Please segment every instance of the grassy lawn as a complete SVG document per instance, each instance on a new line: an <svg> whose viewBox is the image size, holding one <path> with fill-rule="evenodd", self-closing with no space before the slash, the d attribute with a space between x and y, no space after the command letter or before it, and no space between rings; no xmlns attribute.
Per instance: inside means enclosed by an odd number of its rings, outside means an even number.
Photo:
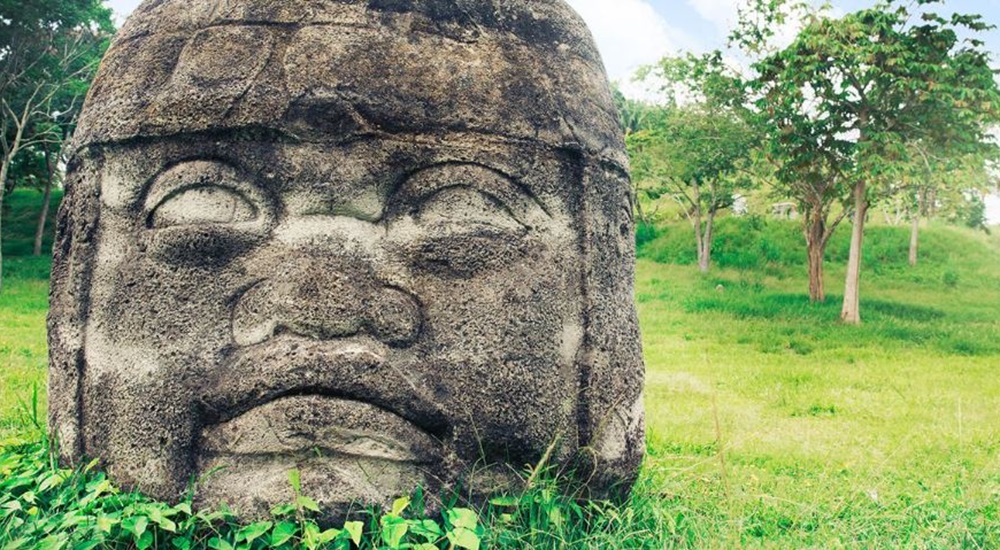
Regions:
<svg viewBox="0 0 1000 550"><path fill-rule="evenodd" d="M863 276L862 327L838 325L839 302L835 295L824 305L810 305L805 297L804 267L775 264L751 270L725 266L704 277L692 266L639 261L637 291L647 366L648 455L640 484L628 506L612 513L637 519L607 521L604 536L585 545L660 548L1000 548L1000 239L940 227L925 234L925 262L913 269L895 251L871 258ZM0 300L0 442L32 437L32 387L44 391L45 365L46 260L12 258L5 267L6 278ZM827 290L838 292L844 273L831 267ZM895 240L896 235L875 231L868 242ZM561 547L557 541L539 547Z"/></svg>
<svg viewBox="0 0 1000 550"><path fill-rule="evenodd" d="M990 547L1000 544L1000 357L1000 285L972 300L956 289L936 295L902 285L883 286L872 280L863 307L871 319L861 328L836 325L839 303L812 307L801 296L802 279L748 283L736 272L702 280L691 268L641 262L639 271L638 294L647 362L647 417L649 440L646 472L664 496L687 510L696 546L914 548Z"/></svg>
<svg viewBox="0 0 1000 550"><path fill-rule="evenodd" d="M7 439L32 427L34 418L44 422L45 414L45 393L47 358L45 318L48 307L48 258L5 258L3 291L0 295L0 446ZM33 403L33 395L38 395L36 408Z"/></svg>

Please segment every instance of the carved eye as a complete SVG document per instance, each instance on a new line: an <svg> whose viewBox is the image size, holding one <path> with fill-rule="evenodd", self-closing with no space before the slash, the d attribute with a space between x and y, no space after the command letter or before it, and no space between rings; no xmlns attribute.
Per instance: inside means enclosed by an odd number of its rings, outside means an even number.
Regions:
<svg viewBox="0 0 1000 550"><path fill-rule="evenodd" d="M490 226L497 229L521 232L525 227L515 219L508 208L495 198L466 186L445 187L423 202L418 211L417 219L424 226L445 226L457 229L479 225Z"/></svg>
<svg viewBox="0 0 1000 550"><path fill-rule="evenodd" d="M161 228L177 226L215 224L226 224L253 221L257 216L257 209L236 190L224 186L203 184L181 189L164 199L152 212L149 219L149 227L154 228Z"/></svg>
<svg viewBox="0 0 1000 550"><path fill-rule="evenodd" d="M528 230L512 216L508 208L492 197L469 187L459 186L442 189L426 200L421 206L416 217L419 226L423 229L418 251L419 260L425 268L458 277L469 277L486 270L495 270L516 261L522 237Z"/></svg>
<svg viewBox="0 0 1000 550"><path fill-rule="evenodd" d="M222 162L197 160L180 163L160 174L152 183L146 198L146 207L147 249L150 256L165 263L194 267L217 267L225 264L262 242L268 233L269 222L273 221L273 209L259 190L234 168Z"/></svg>

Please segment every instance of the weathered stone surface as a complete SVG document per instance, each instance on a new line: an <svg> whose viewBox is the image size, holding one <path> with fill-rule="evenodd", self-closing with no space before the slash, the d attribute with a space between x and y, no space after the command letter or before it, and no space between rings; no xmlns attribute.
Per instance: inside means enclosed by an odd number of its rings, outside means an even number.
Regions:
<svg viewBox="0 0 1000 550"><path fill-rule="evenodd" d="M50 311L50 423L66 462L97 456L118 484L175 500L197 478L199 503L227 502L249 518L291 498L286 471L300 469L303 488L332 516L342 515L352 501L383 504L421 484L430 495L456 487L473 497L518 486L516 473L554 449L553 461L574 467L582 483L599 495L631 484L643 453L642 364L632 293L634 255L629 181L621 133L600 59L581 20L559 0L147 0L128 21L106 56L81 118L58 228Z"/></svg>

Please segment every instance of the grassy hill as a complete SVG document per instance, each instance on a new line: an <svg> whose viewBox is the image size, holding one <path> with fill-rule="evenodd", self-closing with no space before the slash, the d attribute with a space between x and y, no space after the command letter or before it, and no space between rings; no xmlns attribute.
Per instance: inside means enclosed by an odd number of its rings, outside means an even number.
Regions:
<svg viewBox="0 0 1000 550"><path fill-rule="evenodd" d="M5 198L3 207L2 248L4 256L31 256L38 219L42 205L43 197L41 190L29 189L16 189L11 195ZM51 253L53 232L58 206L63 194L62 190L55 189L52 193L52 197L43 240L42 250L43 254Z"/></svg>
<svg viewBox="0 0 1000 550"><path fill-rule="evenodd" d="M752 219L721 220L713 272L703 277L694 265L692 237L686 225L666 226L640 249L636 289L646 362L647 457L640 483L627 505L584 514L571 503L554 504L546 487L529 495L531 514L482 512L486 543L509 548L954 548L1000 548L1000 238L936 225L923 232L921 263L914 269L906 264L908 233L900 228L874 227L868 232L862 284L862 326L847 326L837 323L847 236L838 234L829 250L827 304L808 303L802 237L796 224ZM8 280L0 299L0 444L35 440L44 417L46 258L5 257ZM23 240L30 217L13 217L10 235ZM39 516L56 525L72 510L43 510ZM0 547L4 546L5 517L0 510ZM166 542L173 534L160 530L156 540ZM35 390L42 398L38 408L32 405Z"/></svg>
<svg viewBox="0 0 1000 550"><path fill-rule="evenodd" d="M807 297L805 247L798 223L729 218L720 222L713 258L716 271L693 282L694 290L678 303L685 311L724 314L743 321L738 327L741 335L727 335L735 342L759 339L758 346L764 350L774 343L776 325L785 325L787 345L804 352L834 348L846 342L857 345L862 342L887 350L918 348L972 356L1000 354L1000 241L997 237L944 225L922 230L918 266L908 266L909 229L894 227L872 227L867 231L863 259L861 312L865 323L862 327L847 327L837 324L848 249L847 230L838 231L827 250L826 277L827 303L811 305ZM695 265L693 238L687 224L663 227L658 237L640 246L639 257L666 265ZM766 335L756 331L757 337L742 332L762 321L769 327ZM639 302L649 298L640 289Z"/></svg>

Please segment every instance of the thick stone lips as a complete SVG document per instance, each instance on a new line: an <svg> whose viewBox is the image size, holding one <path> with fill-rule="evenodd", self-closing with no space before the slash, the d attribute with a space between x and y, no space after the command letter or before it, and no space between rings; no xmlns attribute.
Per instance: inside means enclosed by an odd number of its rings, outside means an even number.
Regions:
<svg viewBox="0 0 1000 550"><path fill-rule="evenodd" d="M363 403L405 420L439 442L450 438L451 427L444 413L416 387L413 381L387 361L391 349L370 337L354 337L325 341L317 341L289 335L282 335L261 344L236 350L208 382L200 399L207 425L223 424L260 407L284 398L299 396L321 396L325 398Z"/></svg>
<svg viewBox="0 0 1000 550"><path fill-rule="evenodd" d="M207 427L203 430L200 448L203 454L219 456L271 457L277 459L293 454L316 454L429 465L441 460L440 442L410 422L390 412L367 403L330 397L322 394L307 394L279 398L254 408L228 422Z"/></svg>

